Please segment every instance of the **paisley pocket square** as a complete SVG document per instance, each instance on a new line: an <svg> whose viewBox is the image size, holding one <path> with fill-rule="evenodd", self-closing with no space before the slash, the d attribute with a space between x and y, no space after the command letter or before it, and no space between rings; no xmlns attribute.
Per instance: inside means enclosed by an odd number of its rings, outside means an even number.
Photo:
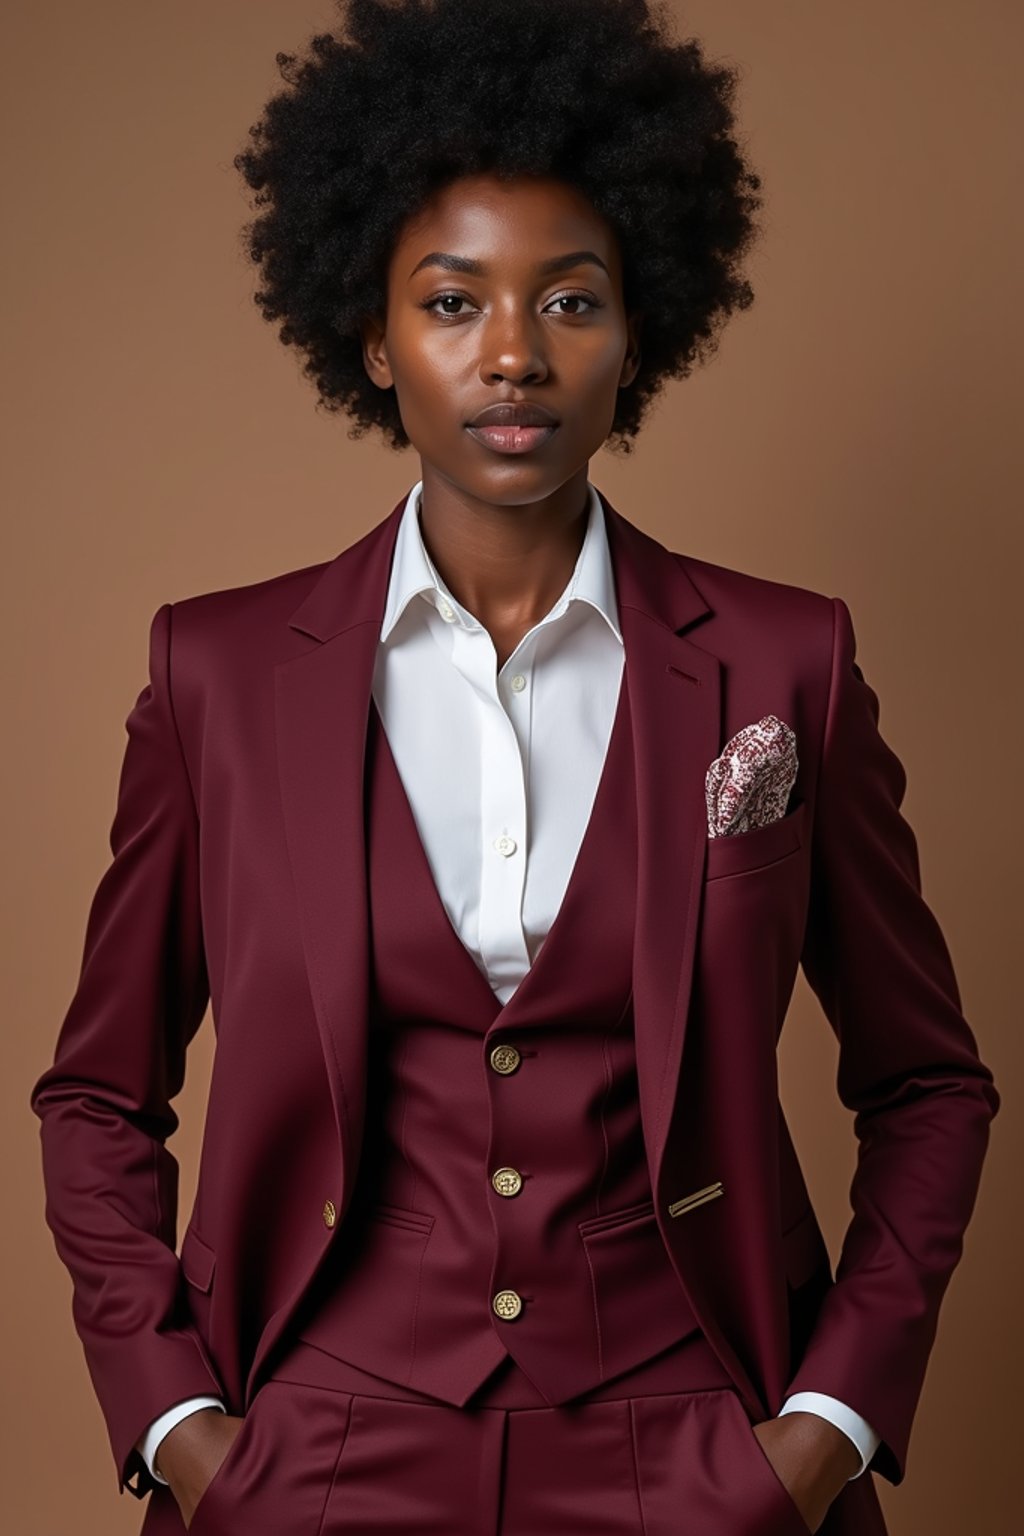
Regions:
<svg viewBox="0 0 1024 1536"><path fill-rule="evenodd" d="M705 785L709 837L739 834L763 826L784 816L798 766L794 732L788 724L772 713L736 732L707 770Z"/></svg>

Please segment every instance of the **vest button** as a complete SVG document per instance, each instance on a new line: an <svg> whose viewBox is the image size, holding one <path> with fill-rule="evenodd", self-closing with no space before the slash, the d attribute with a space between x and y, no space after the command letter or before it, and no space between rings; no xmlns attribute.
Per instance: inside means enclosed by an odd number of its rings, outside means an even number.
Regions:
<svg viewBox="0 0 1024 1536"><path fill-rule="evenodd" d="M335 1224L337 1212L333 1201L327 1199L324 1204L322 1212L323 1221L328 1228L333 1228Z"/></svg>
<svg viewBox="0 0 1024 1536"><path fill-rule="evenodd" d="M492 1309L498 1317L507 1320L511 1320L518 1316L522 1309L522 1302L520 1296L513 1290L508 1289L497 1292L492 1301Z"/></svg>
<svg viewBox="0 0 1024 1536"><path fill-rule="evenodd" d="M491 1177L492 1186L500 1194L507 1197L516 1195L522 1187L522 1178L518 1171L511 1167L502 1167L495 1171Z"/></svg>
<svg viewBox="0 0 1024 1536"><path fill-rule="evenodd" d="M521 1060L520 1054L514 1046L507 1044L501 1044L494 1047L490 1053L490 1065L496 1071L502 1074L510 1074L518 1068Z"/></svg>

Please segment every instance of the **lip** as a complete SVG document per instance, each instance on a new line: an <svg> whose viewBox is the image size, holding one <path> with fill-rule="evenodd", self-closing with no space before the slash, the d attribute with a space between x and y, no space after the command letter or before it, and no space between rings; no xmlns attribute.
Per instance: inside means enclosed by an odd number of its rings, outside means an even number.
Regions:
<svg viewBox="0 0 1024 1536"><path fill-rule="evenodd" d="M471 427L555 427L560 424L554 414L545 407L535 402L525 401L499 401L491 404L479 412L466 424Z"/></svg>
<svg viewBox="0 0 1024 1536"><path fill-rule="evenodd" d="M493 451L503 454L525 454L541 446L554 436L558 429L557 425L495 426L469 424L466 430L479 442Z"/></svg>

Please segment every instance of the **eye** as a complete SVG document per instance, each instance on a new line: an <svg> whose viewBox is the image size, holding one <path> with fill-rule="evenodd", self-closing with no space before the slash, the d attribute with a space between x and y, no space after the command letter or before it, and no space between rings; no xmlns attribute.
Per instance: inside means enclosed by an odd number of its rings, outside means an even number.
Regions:
<svg viewBox="0 0 1024 1536"><path fill-rule="evenodd" d="M558 295L551 303L571 302L574 301L588 305L592 310L600 307L597 301L585 294L575 292ZM584 313L583 312L574 310L574 314Z"/></svg>
<svg viewBox="0 0 1024 1536"><path fill-rule="evenodd" d="M465 295L453 292L445 292L425 301L421 301L419 307L429 312L441 313L433 309L435 305L449 300L461 303L465 301ZM460 316L450 309L443 312L446 317L459 318Z"/></svg>
<svg viewBox="0 0 1024 1536"><path fill-rule="evenodd" d="M470 302L464 294L454 291L447 291L420 302L419 307L429 312L433 312L444 318L462 319L462 313L449 309L442 311L435 309L436 305L449 301L457 303ZM588 294L573 292L558 295L549 303L575 302L588 305L593 311L603 306ZM587 311L562 311L565 318L573 318Z"/></svg>

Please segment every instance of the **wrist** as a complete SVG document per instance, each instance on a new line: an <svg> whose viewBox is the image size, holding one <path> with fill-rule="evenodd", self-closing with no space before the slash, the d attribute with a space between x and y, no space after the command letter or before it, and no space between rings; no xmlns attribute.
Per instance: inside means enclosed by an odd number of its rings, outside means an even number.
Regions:
<svg viewBox="0 0 1024 1536"><path fill-rule="evenodd" d="M159 1447L174 1427L199 1409L212 1408L226 1414L226 1407L220 1396L201 1394L173 1403L150 1423L136 1444L136 1448L140 1454L150 1474L162 1484L166 1484L166 1480L156 1467L156 1459Z"/></svg>
<svg viewBox="0 0 1024 1536"><path fill-rule="evenodd" d="M779 1418L799 1421L795 1428L800 1435L809 1462L818 1476L833 1479L839 1487L858 1473L861 1466L861 1457L856 1445L846 1433L829 1420L811 1411L794 1409Z"/></svg>
<svg viewBox="0 0 1024 1536"><path fill-rule="evenodd" d="M170 1483L183 1460L191 1456L196 1448L208 1434L211 1420L225 1416L220 1408L206 1407L194 1411L177 1423L161 1440L153 1459L153 1468L162 1477Z"/></svg>

